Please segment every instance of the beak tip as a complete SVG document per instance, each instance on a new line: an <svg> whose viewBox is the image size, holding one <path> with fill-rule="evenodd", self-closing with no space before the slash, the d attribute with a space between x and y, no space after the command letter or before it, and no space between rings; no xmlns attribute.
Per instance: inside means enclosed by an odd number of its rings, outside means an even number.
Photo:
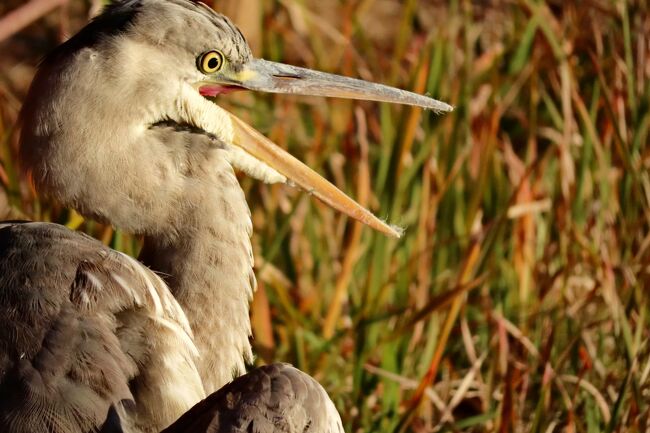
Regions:
<svg viewBox="0 0 650 433"><path fill-rule="evenodd" d="M431 109L437 113L446 113L453 112L455 108L455 107L452 106L446 103L439 101L435 100L436 103L429 108Z"/></svg>
<svg viewBox="0 0 650 433"><path fill-rule="evenodd" d="M396 225L390 224L389 226L391 230L390 235L396 239L399 239L403 236L405 232L405 228Z"/></svg>

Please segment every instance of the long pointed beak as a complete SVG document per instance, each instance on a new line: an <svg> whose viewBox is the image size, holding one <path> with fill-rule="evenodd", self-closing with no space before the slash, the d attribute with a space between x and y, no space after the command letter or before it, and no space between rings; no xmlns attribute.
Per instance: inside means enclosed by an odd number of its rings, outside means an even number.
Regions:
<svg viewBox="0 0 650 433"><path fill-rule="evenodd" d="M233 144L237 145L251 155L269 166L306 191L314 195L333 208L387 235L398 238L402 235L403 229L388 224L378 218L344 193L309 167L278 146L233 114L229 113L232 120L234 133Z"/></svg>
<svg viewBox="0 0 650 433"><path fill-rule="evenodd" d="M421 95L380 84L370 82L259 59L252 59L237 70L227 70L216 73L207 80L200 83L198 87L200 93L205 96L214 96L240 89L277 93L345 98L403 104L421 107L439 112L448 112L454 110L451 106L443 102ZM399 238L403 230L379 219L310 168L272 142L236 116L230 114L234 132L233 143L261 162L303 189L319 198L333 208L387 235Z"/></svg>
<svg viewBox="0 0 650 433"><path fill-rule="evenodd" d="M417 106L439 112L449 112L453 110L453 106L426 96L380 84L294 66L258 59L253 59L243 65L242 71L219 74L215 76L218 81L233 89L238 87L256 91L275 93L343 98L393 103Z"/></svg>

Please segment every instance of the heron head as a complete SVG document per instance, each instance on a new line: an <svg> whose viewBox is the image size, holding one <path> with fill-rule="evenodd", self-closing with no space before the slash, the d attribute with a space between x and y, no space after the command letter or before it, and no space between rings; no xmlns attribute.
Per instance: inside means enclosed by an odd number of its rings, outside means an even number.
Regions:
<svg viewBox="0 0 650 433"><path fill-rule="evenodd" d="M241 33L230 20L202 4L184 0L126 0L115 2L80 32L46 60L31 93L47 95L42 101L30 100L25 111L33 117L33 141L52 136L54 130L63 122L71 122L70 117L96 117L99 121L116 115L133 124L132 132L166 120L192 127L215 136L232 150L234 166L265 181L288 181L315 195L332 207L386 234L399 236L399 230L380 220L315 172L238 118L217 105L215 97L239 90L371 100L419 106L439 112L452 110L451 106L431 98L383 85L255 58ZM92 140L94 131L85 131L86 126L78 124L74 133ZM81 112L64 114L63 110L79 108ZM104 134L119 133L105 130Z"/></svg>

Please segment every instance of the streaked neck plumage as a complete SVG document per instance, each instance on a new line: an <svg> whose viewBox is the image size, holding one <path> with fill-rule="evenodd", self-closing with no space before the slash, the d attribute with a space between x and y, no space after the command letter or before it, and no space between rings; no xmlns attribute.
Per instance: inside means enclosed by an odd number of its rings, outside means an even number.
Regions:
<svg viewBox="0 0 650 433"><path fill-rule="evenodd" d="M206 179L195 181L194 197L187 197L193 206L185 210L184 225L171 240L166 236L147 235L140 259L167 280L172 292L184 310L190 323L200 355L198 366L207 393L213 392L237 375L245 371L244 361L250 361L252 357L249 341L250 329L249 304L255 285L252 250L250 239L251 229L250 213L243 194L231 167L215 150L213 159L198 169L204 171Z"/></svg>

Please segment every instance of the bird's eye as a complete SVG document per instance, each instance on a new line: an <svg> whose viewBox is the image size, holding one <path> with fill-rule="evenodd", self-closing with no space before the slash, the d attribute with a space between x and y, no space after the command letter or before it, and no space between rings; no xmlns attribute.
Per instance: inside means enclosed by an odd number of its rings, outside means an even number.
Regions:
<svg viewBox="0 0 650 433"><path fill-rule="evenodd" d="M222 68L224 61L224 57L222 53L216 50L212 50L205 53L200 56L198 60L198 67L203 73L210 74L214 73L218 71Z"/></svg>

